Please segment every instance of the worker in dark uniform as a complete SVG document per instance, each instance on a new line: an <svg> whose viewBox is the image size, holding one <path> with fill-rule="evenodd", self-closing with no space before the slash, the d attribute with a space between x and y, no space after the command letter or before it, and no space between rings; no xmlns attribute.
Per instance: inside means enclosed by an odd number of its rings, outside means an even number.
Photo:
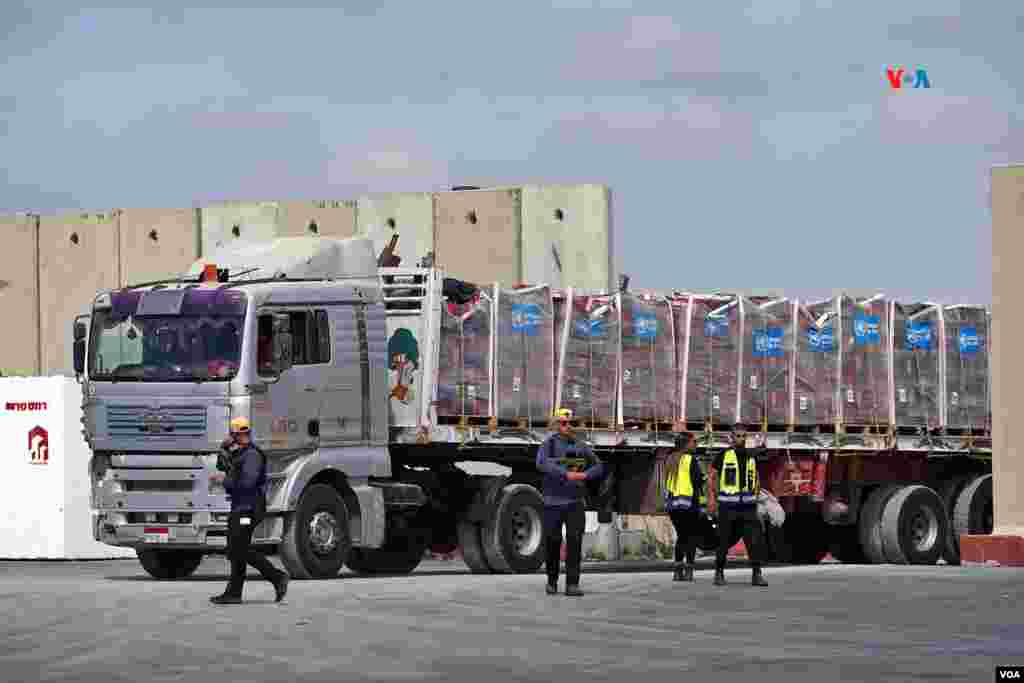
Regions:
<svg viewBox="0 0 1024 683"><path fill-rule="evenodd" d="M248 418L236 417L230 423L231 436L222 443L223 452L218 459L218 468L226 474L212 474L212 480L222 480L231 503L228 525L228 541L227 554L231 564L231 577L223 594L210 598L214 604L241 604L247 564L255 567L275 588L276 602L280 602L285 596L290 577L286 571L276 569L265 556L250 547L253 531L265 517L265 489L267 478L267 463L265 454L252 443Z"/></svg>
<svg viewBox="0 0 1024 683"><path fill-rule="evenodd" d="M536 465L543 474L544 523L546 549L547 593L553 596L557 591L563 524L566 529L567 556L566 561L566 596L583 596L579 586L581 570L583 533L585 529L585 482L599 479L604 476L605 469L589 447L578 443L571 429L572 412L566 408L555 412L558 431L547 438L538 450Z"/></svg>
<svg viewBox="0 0 1024 683"><path fill-rule="evenodd" d="M669 515L676 532L674 581L694 581L693 576L697 543L702 531L702 516L706 514L705 507L706 502L704 474L696 455L696 437L691 433L681 433L676 440L677 450L670 455L665 484L665 508Z"/></svg>
<svg viewBox="0 0 1024 683"><path fill-rule="evenodd" d="M713 513L717 510L719 538L716 559L715 585L726 585L724 570L731 540L737 531L741 532L752 566L752 586L767 586L761 571L762 525L757 513L757 497L760 486L755 455L747 450L745 434L737 433L733 446L717 456L709 472L710 491L708 497L709 511Z"/></svg>

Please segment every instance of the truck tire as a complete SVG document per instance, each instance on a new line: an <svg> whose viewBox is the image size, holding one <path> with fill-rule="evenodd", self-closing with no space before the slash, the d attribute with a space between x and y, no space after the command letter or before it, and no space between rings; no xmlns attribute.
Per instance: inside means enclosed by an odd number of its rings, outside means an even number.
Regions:
<svg viewBox="0 0 1024 683"><path fill-rule="evenodd" d="M406 575L414 571L421 562L429 544L429 534L419 531L391 539L380 549L365 548L352 548L345 564L357 574L372 576L379 575Z"/></svg>
<svg viewBox="0 0 1024 683"><path fill-rule="evenodd" d="M956 477L942 483L937 490L943 502L947 517L947 526L948 530L946 542L942 556L948 565L960 565L959 538L955 531L955 509L957 498L971 478L967 477Z"/></svg>
<svg viewBox="0 0 1024 683"><path fill-rule="evenodd" d="M884 555L890 564L932 565L936 563L945 549L948 533L948 524L942 500L933 489L922 485L903 486L889 499L884 508L881 521L881 535Z"/></svg>
<svg viewBox="0 0 1024 683"><path fill-rule="evenodd" d="M545 554L543 512L543 498L536 488L527 484L512 484L502 488L498 493L492 507L493 512L485 523L480 526L481 540L488 566L498 573L534 573L544 564Z"/></svg>
<svg viewBox="0 0 1024 683"><path fill-rule="evenodd" d="M298 579L322 579L336 577L350 553L352 544L349 524L350 516L344 501L335 488L326 484L314 484L304 491L294 512L286 516L284 534L279 552L283 564L292 577Z"/></svg>
<svg viewBox="0 0 1024 683"><path fill-rule="evenodd" d="M954 512L954 522L957 538L962 535L987 535L993 532L993 504L992 475L988 474L976 478L965 487L958 497Z"/></svg>
<svg viewBox="0 0 1024 683"><path fill-rule="evenodd" d="M872 491L868 496L861 510L859 525L859 538L865 557L870 564L883 564L887 562L882 544L881 531L881 519L886 504L895 492L901 489L900 485L894 484L884 484Z"/></svg>
<svg viewBox="0 0 1024 683"><path fill-rule="evenodd" d="M460 518L457 522L457 536L463 559L469 569L475 574L488 574L495 573L488 563L484 549L480 524L465 518ZM507 478L503 477L487 477L472 498L471 504L487 506L493 499L495 491L500 490Z"/></svg>
<svg viewBox="0 0 1024 683"><path fill-rule="evenodd" d="M202 562L203 554L197 551L174 549L163 549L145 548L136 550L141 566L154 578L162 580L175 580L185 578L193 574Z"/></svg>

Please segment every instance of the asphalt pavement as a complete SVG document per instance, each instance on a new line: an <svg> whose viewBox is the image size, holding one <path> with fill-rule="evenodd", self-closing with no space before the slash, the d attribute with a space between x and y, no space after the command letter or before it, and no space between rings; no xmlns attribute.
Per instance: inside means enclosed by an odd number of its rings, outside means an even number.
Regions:
<svg viewBox="0 0 1024 683"><path fill-rule="evenodd" d="M0 562L0 681L88 681L93 682L434 680L494 683L501 681L716 681L993 681L995 665L1024 664L1024 571L1010 568L822 565L766 568L767 588L751 587L748 568L728 569L729 586L715 588L708 560L703 560L695 583L673 583L667 563L595 563L584 566L583 598L544 595L544 575L471 575L461 562L426 561L412 576L364 578L345 573L330 581L293 581L285 602L275 605L271 586L251 572L243 606L213 606L207 599L225 587L227 562L209 557L191 579L169 582L152 580L134 560L91 562Z"/></svg>

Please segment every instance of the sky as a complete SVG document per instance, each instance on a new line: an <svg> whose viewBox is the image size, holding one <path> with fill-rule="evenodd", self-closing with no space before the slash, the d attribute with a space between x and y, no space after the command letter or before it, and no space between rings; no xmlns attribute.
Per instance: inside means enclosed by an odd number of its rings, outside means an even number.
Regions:
<svg viewBox="0 0 1024 683"><path fill-rule="evenodd" d="M0 212L184 206L231 198L288 199L352 198L366 192L435 191L461 184L602 183L612 188L615 254L634 286L666 290L773 290L804 299L824 298L840 290L953 303L991 304L990 168L1024 160L1024 78L1020 47L1024 33L1024 6L1014 2L803 2L796 0L694 3L666 2L346 2L194 8L171 2L86 8L73 3L4 1L0 6ZM892 91L884 72L887 67L925 68L932 88Z"/></svg>

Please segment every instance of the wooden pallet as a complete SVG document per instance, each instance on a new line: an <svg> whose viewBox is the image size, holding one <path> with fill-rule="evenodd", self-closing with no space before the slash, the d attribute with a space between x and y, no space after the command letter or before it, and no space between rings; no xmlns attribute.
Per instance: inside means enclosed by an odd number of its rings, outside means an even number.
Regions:
<svg viewBox="0 0 1024 683"><path fill-rule="evenodd" d="M965 428L947 427L940 431L941 435L948 436L987 436L991 433L988 429L982 428Z"/></svg>
<svg viewBox="0 0 1024 683"><path fill-rule="evenodd" d="M866 435L887 436L892 434L892 427L888 425L866 425L846 424L841 427L842 433L853 435Z"/></svg>
<svg viewBox="0 0 1024 683"><path fill-rule="evenodd" d="M652 432L663 432L674 433L677 424L671 421L657 420L646 420L626 419L622 425L625 430L634 430Z"/></svg>
<svg viewBox="0 0 1024 683"><path fill-rule="evenodd" d="M569 422L573 429L582 430L620 431L624 428L613 420L607 420L583 418L575 418Z"/></svg>
<svg viewBox="0 0 1024 683"><path fill-rule="evenodd" d="M493 419L491 416L475 416L471 415L451 416L444 416L438 415L438 426L478 427L488 426Z"/></svg>
<svg viewBox="0 0 1024 683"><path fill-rule="evenodd" d="M807 434L811 435L816 434L836 434L836 428L834 424L815 424L813 425L793 425L789 431L792 433L801 434Z"/></svg>

